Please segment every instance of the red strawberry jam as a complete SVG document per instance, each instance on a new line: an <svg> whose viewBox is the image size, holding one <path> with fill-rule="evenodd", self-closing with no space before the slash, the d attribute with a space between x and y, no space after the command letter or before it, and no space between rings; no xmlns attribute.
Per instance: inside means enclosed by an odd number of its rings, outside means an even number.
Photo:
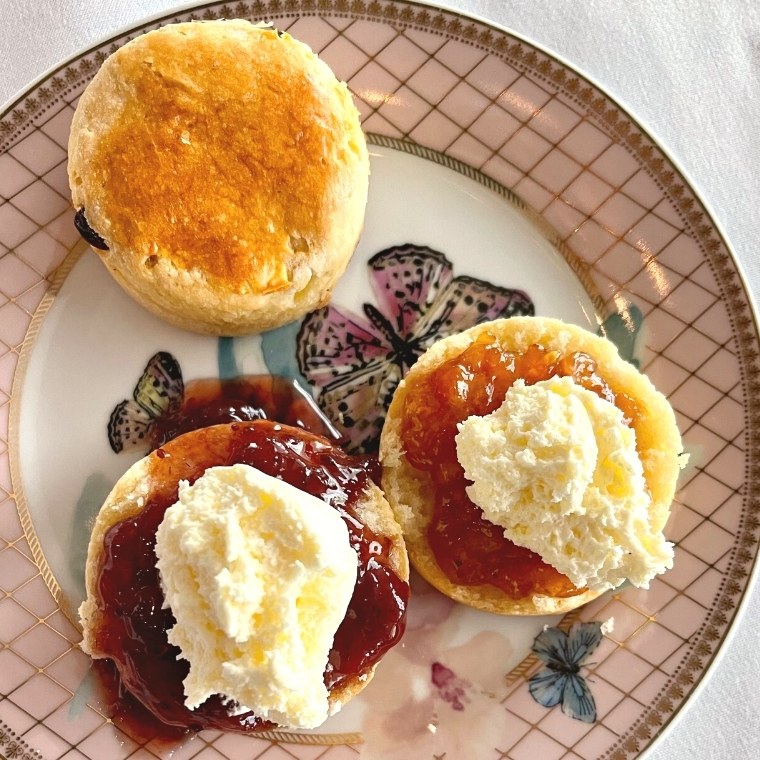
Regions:
<svg viewBox="0 0 760 760"><path fill-rule="evenodd" d="M248 375L231 379L198 379L190 381L185 387L182 401L171 404L167 411L155 420L150 431L151 447L155 449L183 433L212 425L261 419L268 419L303 429L339 442L341 436L320 410L310 395L294 380L285 377L265 375Z"/></svg>
<svg viewBox="0 0 760 760"><path fill-rule="evenodd" d="M409 584L399 579L389 564L390 542L361 524L355 509L369 483L376 464L369 459L349 456L327 439L301 429L263 420L211 426L177 438L154 450L150 460L152 490L144 509L137 515L113 526L105 536L104 555L98 578L98 593L103 622L97 633L96 649L116 663L123 686L165 724L195 731L206 728L250 732L273 727L250 712L234 716L222 697L216 695L192 712L185 707L182 682L190 666L167 641L166 631L175 623L170 609L164 609L154 549L156 531L166 509L178 500L178 480L196 481L210 466L244 463L277 477L325 501L338 511L348 528L351 545L357 553L358 572L356 585L345 619L337 631L323 677L330 691L369 671L403 633Z"/></svg>

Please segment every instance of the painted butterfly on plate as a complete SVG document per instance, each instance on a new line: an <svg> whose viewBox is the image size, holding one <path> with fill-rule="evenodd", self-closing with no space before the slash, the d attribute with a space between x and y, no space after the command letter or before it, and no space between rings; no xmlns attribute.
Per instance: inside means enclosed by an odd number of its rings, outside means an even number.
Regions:
<svg viewBox="0 0 760 760"><path fill-rule="evenodd" d="M454 276L452 264L444 254L425 246L407 244L386 249L374 255L368 262L371 285L378 305L364 303L363 317L331 305L310 314L303 321L297 337L297 358L299 371L315 389L318 404L345 435L349 450L368 452L376 450L386 411L398 383L421 354L438 339L492 319L535 313L533 302L525 292L495 285L466 275Z"/></svg>
<svg viewBox="0 0 760 760"><path fill-rule="evenodd" d="M574 719L590 723L596 721L596 705L588 685L579 672L581 666L591 653L595 651L603 638L602 623L598 622L574 623L568 633L556 628L546 628L536 638L531 650L547 665L529 679L529 690L535 701L546 707L553 707L560 703L562 712Z"/></svg>
<svg viewBox="0 0 760 760"><path fill-rule="evenodd" d="M637 354L639 339L641 333L644 319L641 311L633 302L620 307L620 311L615 312L608 316L598 330L598 334L614 343L617 347L620 356L637 368L640 368L641 361Z"/></svg>
<svg viewBox="0 0 760 760"><path fill-rule="evenodd" d="M182 402L184 395L184 384L180 367L176 359L169 352L161 351L151 357L134 389L132 399L125 399L116 406L112 412L108 424L108 437L112 450L117 453L126 448L133 448L143 443L150 430L154 420L166 412L172 404Z"/></svg>

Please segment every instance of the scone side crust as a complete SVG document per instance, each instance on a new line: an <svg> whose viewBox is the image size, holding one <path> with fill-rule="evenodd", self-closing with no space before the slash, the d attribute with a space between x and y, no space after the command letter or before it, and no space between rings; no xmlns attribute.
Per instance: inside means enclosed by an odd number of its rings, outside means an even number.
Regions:
<svg viewBox="0 0 760 760"><path fill-rule="evenodd" d="M196 273L185 271L178 272L165 264L157 264L153 281L137 278L125 263L125 259L110 252L98 252L114 278L128 294L149 311L168 322L181 328L204 334L232 336L266 331L300 318L307 312L324 306L329 302L332 290L342 275L358 242L358 238L351 244L343 247L347 254L340 262L336 256L339 246L333 251L334 268L320 275L303 266L303 277L297 277L293 285L285 290L264 294L254 293L238 294L212 288ZM302 280L306 285L299 287Z"/></svg>
<svg viewBox="0 0 760 760"><path fill-rule="evenodd" d="M597 361L599 371L614 391L625 393L636 400L642 413L636 429L638 447L653 500L650 516L653 527L660 530L667 520L679 469L678 456L682 449L672 407L646 377L620 358L613 344L581 328L552 319L513 317L476 327L438 342L421 357L406 376L410 379L425 374L443 362L458 355L483 332L492 332L503 347L520 351L535 343L564 352L581 351L588 353ZM493 586L460 587L450 581L440 569L425 538L426 530L432 515L432 503L423 496L429 489L429 476L411 466L404 456L400 433L401 416L407 389L407 379L397 389L389 409L381 440L380 456L383 467L383 487L403 530L412 564L428 581L452 598L474 607L503 614L543 614L564 612L586 603L599 594L590 592L565 599L536 598L512 601Z"/></svg>
<svg viewBox="0 0 760 760"><path fill-rule="evenodd" d="M403 532L384 493L377 485L370 481L364 497L355 507L357 513L362 522L377 535L389 539L392 545L389 557L392 569L401 580L409 582L409 565L405 541Z"/></svg>
<svg viewBox="0 0 760 760"><path fill-rule="evenodd" d="M392 569L400 579L408 582L410 569L406 545L402 531L396 520L394 513L383 492L377 485L371 482L363 500L354 507L361 520L376 534L390 539L392 546L389 557ZM378 663L359 676L349 680L333 689L329 694L329 701L334 710L338 709L366 687L374 676Z"/></svg>
<svg viewBox="0 0 760 760"><path fill-rule="evenodd" d="M82 623L83 633L82 649L96 659L101 656L97 648L97 634L100 624L97 600L99 595L97 586L102 564L104 540L107 532L113 525L128 519L141 511L151 488L149 457L145 457L131 466L117 482L109 493L97 515L90 534L85 572L86 599L79 608L79 615Z"/></svg>

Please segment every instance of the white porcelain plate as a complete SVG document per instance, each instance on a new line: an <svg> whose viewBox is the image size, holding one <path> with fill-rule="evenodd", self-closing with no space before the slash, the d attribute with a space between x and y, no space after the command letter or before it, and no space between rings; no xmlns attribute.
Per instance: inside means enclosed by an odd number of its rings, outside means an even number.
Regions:
<svg viewBox="0 0 760 760"><path fill-rule="evenodd" d="M654 142L615 102L567 65L511 33L448 11L402 2L272 1L205 7L154 21L81 54L39 82L0 116L0 708L0 756L74 758L347 758L615 758L638 756L683 706L718 653L747 588L759 545L758 455L758 338L747 294L725 242L691 188ZM364 336L387 342L390 359L380 373L391 384L402 361L393 353L417 338L411 324L390 340L368 313L391 320L395 304L380 296L383 272L414 260L425 297L422 312L432 314L452 298L458 307L444 333L499 315L522 313L556 316L605 334L670 397L691 456L666 532L677 545L675 567L644 591L629 588L607 595L564 619L496 617L460 607L414 578L407 631L364 693L317 731L248 737L207 731L173 744L115 721L79 642L75 611L81 599L88 524L111 485L143 450L113 451L107 428L113 407L128 398L153 355L168 352L185 381L242 374L284 374L307 386L327 415L337 419L337 399L324 391L310 356L324 355L319 321L312 318L262 336L219 340L189 334L159 322L124 295L74 229L66 176L66 142L76 99L106 56L129 38L172 21L234 16L268 20L314 47L349 85L360 110L373 157L370 198L363 240L324 317L349 314ZM358 380L367 363L360 339L338 357L343 377ZM555 656L554 671L532 649L538 635ZM546 689L530 688L539 674ZM592 644L577 648L581 632Z"/></svg>

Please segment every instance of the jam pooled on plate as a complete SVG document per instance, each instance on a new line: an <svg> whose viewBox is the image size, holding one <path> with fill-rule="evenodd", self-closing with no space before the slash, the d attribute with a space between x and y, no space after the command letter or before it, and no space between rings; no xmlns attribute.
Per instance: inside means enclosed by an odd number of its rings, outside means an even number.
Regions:
<svg viewBox="0 0 760 760"><path fill-rule="evenodd" d="M339 442L340 435L316 404L308 392L304 391L296 380L280 376L264 375L246 375L231 379L198 379L189 381L184 387L182 398L171 403L166 411L154 420L150 429L149 439L152 451L183 433L217 424L267 419L303 429Z"/></svg>

